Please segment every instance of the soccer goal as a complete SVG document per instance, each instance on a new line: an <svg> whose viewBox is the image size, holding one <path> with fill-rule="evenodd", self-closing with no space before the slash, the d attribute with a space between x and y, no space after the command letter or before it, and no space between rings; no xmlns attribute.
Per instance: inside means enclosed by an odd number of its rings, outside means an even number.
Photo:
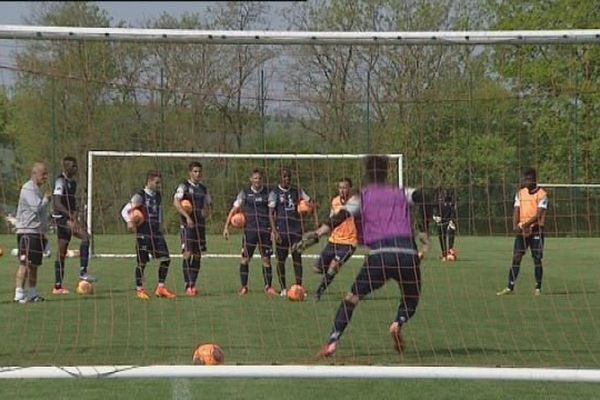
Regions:
<svg viewBox="0 0 600 400"><path fill-rule="evenodd" d="M14 270L0 268L0 293L4 293L0 378L139 378L143 377L316 378L421 378L573 381L600 382L598 243L600 220L598 113L600 90L596 71L600 30L405 32L405 21L392 20L407 13L379 10L389 18L357 18L362 24L344 32L314 31L313 25L290 31L96 28L29 26L0 26L0 48L17 56L0 61L1 82L13 82L4 99L9 105L8 139L1 137L0 201L16 205L19 189L35 160L47 160L54 176L60 173L60 160L69 154L79 160L77 204L94 242L89 272L99 277L94 295L53 297L43 304L12 305L6 300L13 290ZM421 301L414 318L403 328L406 350L396 354L388 330L401 298L397 285L390 283L366 298L355 311L334 358L316 360L315 355L330 335L335 313L363 262L364 248L343 266L320 301L296 301L265 295L261 260L255 255L249 266L249 293L239 297L241 232L232 228L229 240L223 238L223 224L237 193L248 183L252 169L262 169L267 187L277 186L280 167L290 168L292 185L302 188L317 204L316 211L303 218L305 229L312 229L326 216L340 178L348 177L358 191L364 174L362 159L366 154L386 154L393 160L389 181L451 195L456 201L456 262L444 262L432 227L430 252L423 260ZM178 295L173 301L153 297L144 302L136 297L135 239L121 219L120 210L144 184L149 169L162 172L163 227L172 257L165 284ZM534 167L549 197L544 254L544 282L540 297L534 295L534 265L529 251L523 259L516 288L509 296L495 296L506 284L514 256L513 205L523 169ZM214 205L206 221L207 251L202 257L197 297L186 297L180 253L179 218L172 204L175 187L187 178L190 161L199 161ZM218 344L226 354L223 367L191 366L193 352L200 343ZM323 276L312 272L314 260L325 244L320 242L303 257L304 285L311 297ZM145 269L144 286L151 292L167 268L151 259ZM45 261L38 280L47 295L54 278L53 260ZM77 285L77 258L67 259L65 284L72 289ZM323 14L315 11L293 21L299 24ZM447 18L430 26L447 26L455 11L450 6ZM292 259L287 259L288 283L292 281ZM5 235L3 246L14 245L14 236ZM383 23L374 32L370 22Z"/></svg>

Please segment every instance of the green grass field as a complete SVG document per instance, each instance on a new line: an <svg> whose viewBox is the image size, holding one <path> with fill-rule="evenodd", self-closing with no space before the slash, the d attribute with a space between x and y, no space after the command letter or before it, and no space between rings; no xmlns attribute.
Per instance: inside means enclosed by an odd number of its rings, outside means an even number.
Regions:
<svg viewBox="0 0 600 400"><path fill-rule="evenodd" d="M251 263L250 294L242 299L235 294L239 286L238 258L204 259L199 282L200 298L183 297L181 259L174 259L167 284L181 296L174 300L156 299L144 302L134 298L134 259L93 259L90 270L100 278L95 296L81 297L74 294L60 298L51 296L54 258L46 259L40 272L39 287L48 302L22 305L12 303L16 258L6 254L0 260L0 333L5 338L0 344L0 365L11 365L190 364L193 348L200 342L217 342L224 348L227 364L341 364L544 367L597 368L600 364L600 282L597 257L598 239L547 239L543 296L534 298L533 264L529 255L524 260L515 294L499 298L494 293L505 286L511 256L512 238L461 237L456 241L460 260L452 264L437 261L437 244L423 263L423 292L417 315L403 331L409 346L402 358L393 352L387 329L398 304L398 289L392 282L360 304L333 360L316 360L314 356L327 337L337 305L361 264L357 259L346 265L321 302L296 303L263 295L259 259ZM394 381L183 380L84 381L0 381L0 391L26 398L47 398L48 393L83 399L101 398L108 390L128 398L137 394L155 398L198 398L195 393L212 393L208 398L285 398L326 397L335 399L348 397L409 398L509 398L589 398L600 389L599 385L454 381ZM98 251L115 253L132 252L132 236L99 236L96 242ZM227 242L216 236L209 238L210 253L238 253L239 236ZM312 259L305 260L305 285L311 296L320 278L311 272ZM75 289L78 259L67 259L67 287ZM153 290L157 277L157 263L150 263L146 271L147 287ZM8 253L15 245L15 236L0 236L0 246ZM172 253L178 249L177 237L168 238ZM288 261L288 284L294 279L290 260Z"/></svg>

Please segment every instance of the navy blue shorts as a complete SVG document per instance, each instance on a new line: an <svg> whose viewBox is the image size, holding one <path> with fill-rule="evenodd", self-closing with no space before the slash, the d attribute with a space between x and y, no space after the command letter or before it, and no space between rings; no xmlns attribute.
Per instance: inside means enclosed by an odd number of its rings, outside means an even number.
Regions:
<svg viewBox="0 0 600 400"><path fill-rule="evenodd" d="M287 232L283 233L279 233L281 241L278 243L276 243L276 256L279 261L285 261L289 253L289 250L292 245L298 242L302 239L302 233L291 233Z"/></svg>
<svg viewBox="0 0 600 400"><path fill-rule="evenodd" d="M197 255L201 254L202 250L202 244L200 238L200 233L198 228L195 226L191 228L184 227L180 227L180 236L182 252L188 252L192 254Z"/></svg>
<svg viewBox="0 0 600 400"><path fill-rule="evenodd" d="M40 234L26 234L17 234L18 252L18 257L21 264L35 267L42 265L43 252L47 244L47 240L45 236Z"/></svg>
<svg viewBox="0 0 600 400"><path fill-rule="evenodd" d="M146 235L142 234L138 234L136 240L137 248L136 246L137 260L139 265L144 265L148 263L151 256L156 259L168 259L170 258L167 244L162 234Z"/></svg>
<svg viewBox="0 0 600 400"><path fill-rule="evenodd" d="M325 272L328 268L332 261L334 260L340 265L342 265L348 261L355 251L356 247L351 245L345 244L336 244L328 242L326 246L321 253L320 256L315 265L315 269L321 272Z"/></svg>
<svg viewBox="0 0 600 400"><path fill-rule="evenodd" d="M522 235L518 235L515 237L513 249L513 254L518 255L524 255L529 247L531 250L532 258L537 258L541 260L543 257L544 242L545 240L543 232L535 231L532 234L526 237Z"/></svg>
<svg viewBox="0 0 600 400"><path fill-rule="evenodd" d="M368 255L361 269L357 275L350 291L361 298L384 285L390 279L397 281L402 290L403 297L413 297L418 299L421 285L420 261L417 254L389 252Z"/></svg>
<svg viewBox="0 0 600 400"><path fill-rule="evenodd" d="M242 242L242 256L247 258L251 258L254 253L256 248L258 247L260 255L265 258L270 257L273 253L272 251L271 236L269 231L246 230L243 237Z"/></svg>
<svg viewBox="0 0 600 400"><path fill-rule="evenodd" d="M73 234L68 224L69 219L66 217L62 217L60 218L56 218L55 221L56 226L57 236L59 240L64 240L68 242L71 240Z"/></svg>

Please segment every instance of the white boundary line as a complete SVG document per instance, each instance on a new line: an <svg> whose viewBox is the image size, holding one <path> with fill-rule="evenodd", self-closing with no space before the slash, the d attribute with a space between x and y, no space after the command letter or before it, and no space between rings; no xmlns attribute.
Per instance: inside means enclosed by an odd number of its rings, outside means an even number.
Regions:
<svg viewBox="0 0 600 400"><path fill-rule="evenodd" d="M34 367L0 367L0 379L52 379L75 378L122 378L126 379L143 378L270 378L349 379L446 379L491 380L548 381L573 382L600 382L600 369L561 369L539 368L439 367L400 366L324 366L290 365L277 366L269 365L229 366L228 365L216 366L161 365L149 366L125 366L74 366L60 367L56 366Z"/></svg>

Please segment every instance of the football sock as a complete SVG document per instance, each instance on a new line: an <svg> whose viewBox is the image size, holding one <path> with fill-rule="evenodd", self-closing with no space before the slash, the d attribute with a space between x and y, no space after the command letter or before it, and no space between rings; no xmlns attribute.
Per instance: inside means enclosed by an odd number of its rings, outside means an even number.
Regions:
<svg viewBox="0 0 600 400"><path fill-rule="evenodd" d="M250 265L246 264L241 263L239 268L241 284L243 288L244 287L248 286L249 266Z"/></svg>
<svg viewBox="0 0 600 400"><path fill-rule="evenodd" d="M64 264L65 260L64 257L59 257L55 262L55 288L58 288L57 289L62 287L62 283L64 279Z"/></svg>
<svg viewBox="0 0 600 400"><path fill-rule="evenodd" d="M336 272L329 272L329 271L324 274L321 282L319 288L318 286L317 292L319 295L323 293L327 288L330 284L334 278L336 274Z"/></svg>
<svg viewBox="0 0 600 400"><path fill-rule="evenodd" d="M286 282L285 269L285 262L278 261L277 263L277 267L279 283L281 287L281 289L283 289L287 288Z"/></svg>
<svg viewBox="0 0 600 400"><path fill-rule="evenodd" d="M355 306L353 303L343 300L340 305L337 311L334 324L334 328L330 336L329 342L337 341L343 333L348 324L352 317Z"/></svg>
<svg viewBox="0 0 600 400"><path fill-rule="evenodd" d="M87 270L89 261L89 247L90 245L89 240L83 240L80 245L80 275L84 275L87 274Z"/></svg>
<svg viewBox="0 0 600 400"><path fill-rule="evenodd" d="M272 268L269 264L269 266L263 266L263 274L264 282L266 287L271 287L272 285Z"/></svg>
<svg viewBox="0 0 600 400"><path fill-rule="evenodd" d="M140 288L143 287L143 277L144 273L145 265L137 265L135 269L135 275L136 287Z"/></svg>
<svg viewBox="0 0 600 400"><path fill-rule="evenodd" d="M196 284L199 274L201 260L199 255L194 255L193 257L192 255L190 266L191 266L190 273L190 285L192 288Z"/></svg>
<svg viewBox="0 0 600 400"><path fill-rule="evenodd" d="M302 281L303 269L302 263L301 254L293 251L292 256L293 264L295 276L295 283L299 285L302 285Z"/></svg>
<svg viewBox="0 0 600 400"><path fill-rule="evenodd" d="M158 282L163 284L166 280L168 272L170 261L161 261L159 266L158 273Z"/></svg>
<svg viewBox="0 0 600 400"><path fill-rule="evenodd" d="M534 267L534 271L536 284L536 289L541 289L542 285L543 272L543 268L541 264L540 262L540 264L536 264Z"/></svg>
<svg viewBox="0 0 600 400"><path fill-rule="evenodd" d="M515 283L519 274L520 269L520 265L513 265L509 273L508 282L508 288L512 290L514 289Z"/></svg>
<svg viewBox="0 0 600 400"><path fill-rule="evenodd" d="M190 287L191 279L190 274L191 276L191 260L189 259L183 258L182 264L183 276L186 289Z"/></svg>

